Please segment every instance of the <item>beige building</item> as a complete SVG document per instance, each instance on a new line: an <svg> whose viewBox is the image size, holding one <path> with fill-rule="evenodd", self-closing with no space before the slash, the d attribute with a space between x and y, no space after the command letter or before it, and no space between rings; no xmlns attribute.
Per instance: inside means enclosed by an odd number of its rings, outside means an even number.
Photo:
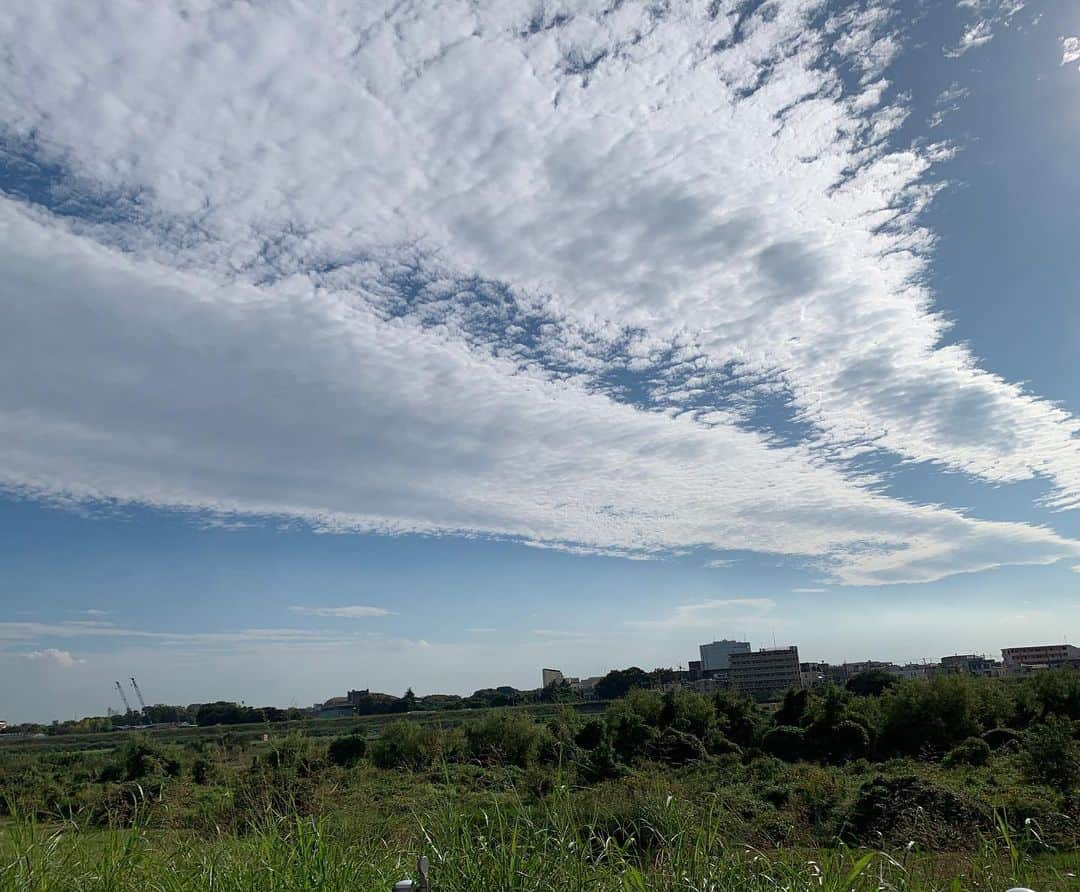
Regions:
<svg viewBox="0 0 1080 892"><path fill-rule="evenodd" d="M1005 648L1001 651L1006 671L1014 675L1028 670L1024 667L1053 668L1072 666L1080 663L1080 647L1067 644L1056 644L1021 647Z"/></svg>
<svg viewBox="0 0 1080 892"><path fill-rule="evenodd" d="M762 694L786 691L789 687L802 688L802 679L798 651L796 646L781 648L763 649L756 651L730 654L731 679L734 687L742 693L751 694Z"/></svg>

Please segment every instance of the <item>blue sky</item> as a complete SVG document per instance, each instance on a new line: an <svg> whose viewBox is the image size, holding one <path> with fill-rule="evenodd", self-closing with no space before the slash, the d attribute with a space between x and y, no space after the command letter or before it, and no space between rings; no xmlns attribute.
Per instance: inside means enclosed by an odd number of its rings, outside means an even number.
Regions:
<svg viewBox="0 0 1080 892"><path fill-rule="evenodd" d="M301 705L356 687L466 692L490 684L536 685L542 664L585 676L623 665L680 665L715 636L798 644L805 659L920 658L1074 637L1080 616L1080 265L1073 236L1080 199L1080 9L1063 1L841 2L359 4L51 3L0 12L0 672L0 717L42 719L105 711L113 679L136 675L151 700L184 703L217 697Z"/></svg>

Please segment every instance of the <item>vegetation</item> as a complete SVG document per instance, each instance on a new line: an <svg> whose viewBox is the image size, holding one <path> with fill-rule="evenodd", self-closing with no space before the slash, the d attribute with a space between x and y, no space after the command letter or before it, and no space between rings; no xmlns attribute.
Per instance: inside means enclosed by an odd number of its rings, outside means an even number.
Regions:
<svg viewBox="0 0 1080 892"><path fill-rule="evenodd" d="M436 890L552 889L807 890L1000 890L1026 884L1041 891L1077 888L1080 865L1080 674L1066 672L1013 681L948 677L855 690L792 691L770 711L725 689L711 697L684 690L661 692L632 687L600 713L554 704L471 713L419 712L309 725L264 724L257 736L240 733L245 726L42 739L0 738L0 890L91 889L386 889L408 873L418 852L429 855Z"/></svg>

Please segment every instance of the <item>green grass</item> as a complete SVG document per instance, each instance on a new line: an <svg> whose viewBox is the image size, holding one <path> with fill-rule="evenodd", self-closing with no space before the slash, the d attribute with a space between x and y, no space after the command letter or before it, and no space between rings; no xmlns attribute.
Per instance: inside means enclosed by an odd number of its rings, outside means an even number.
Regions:
<svg viewBox="0 0 1080 892"><path fill-rule="evenodd" d="M240 890L349 892L385 889L408 874L420 851L431 859L433 888L442 892L492 892L496 890L684 890L688 892L839 892L959 890L1004 890L1020 882L1044 892L1077 889L1077 860L1049 854L1031 857L991 839L967 856L838 848L830 850L766 850L729 842L720 797L689 804L670 797L652 803L653 813L641 812L639 821L613 824L603 815L587 812L571 791L562 788L534 809L522 801L491 800L486 807L465 812L450 798L409 816L395 831L346 816L315 818L268 813L244 832L211 837L151 829L139 818L125 829L88 829L74 821L50 825L17 818L4 825L0 857L0 891L41 892L56 890Z"/></svg>

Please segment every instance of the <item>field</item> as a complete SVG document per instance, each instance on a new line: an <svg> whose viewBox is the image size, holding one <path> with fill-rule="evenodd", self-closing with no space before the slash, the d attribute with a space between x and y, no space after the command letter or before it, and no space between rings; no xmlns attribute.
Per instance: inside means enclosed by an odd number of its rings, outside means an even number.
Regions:
<svg viewBox="0 0 1080 892"><path fill-rule="evenodd" d="M954 679L902 683L871 697L830 689L822 693L793 692L768 710L734 696L636 691L610 704L441 713L24 739L0 738L0 890L308 890L381 890L410 874L419 853L431 858L433 890L910 890L1001 890L1024 884L1039 891L1080 889L1078 814L1080 673L1032 683Z"/></svg>

